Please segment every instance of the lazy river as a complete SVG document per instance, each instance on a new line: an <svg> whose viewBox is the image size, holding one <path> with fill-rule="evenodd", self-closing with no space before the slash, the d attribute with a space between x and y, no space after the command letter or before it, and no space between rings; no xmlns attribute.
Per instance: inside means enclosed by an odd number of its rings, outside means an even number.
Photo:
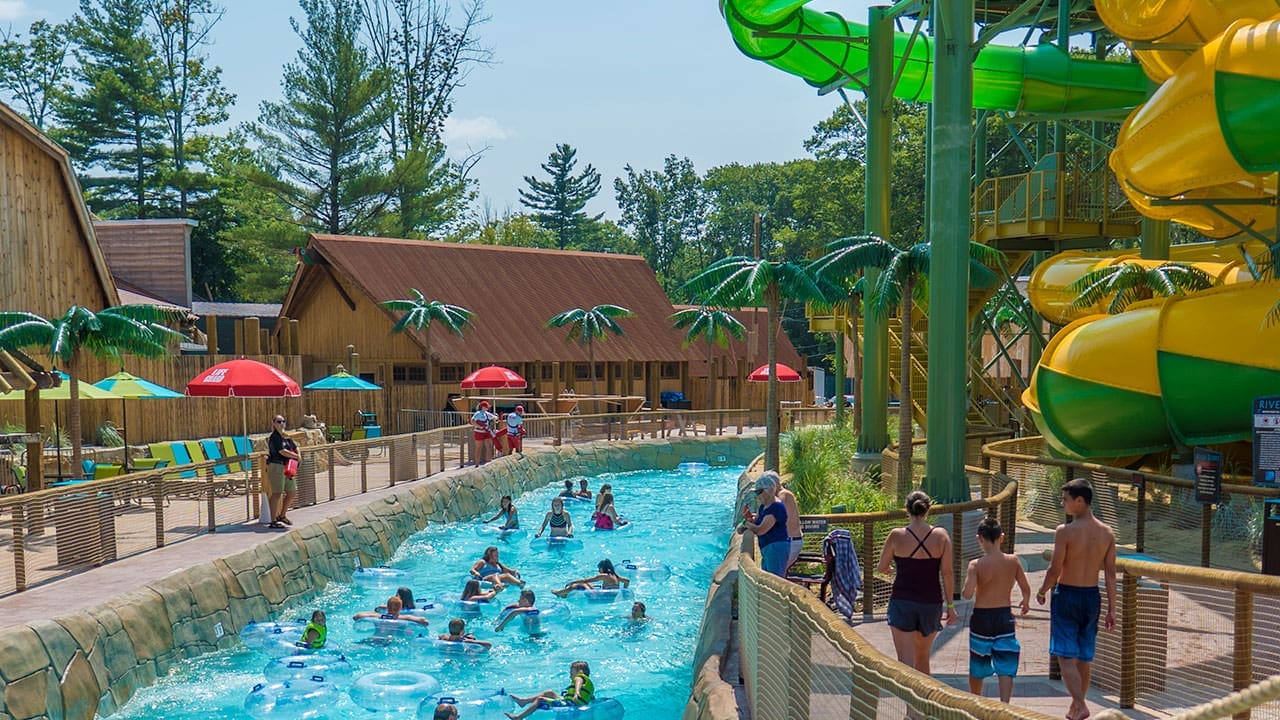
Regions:
<svg viewBox="0 0 1280 720"><path fill-rule="evenodd" d="M570 714L539 710L531 718L569 717L578 718L679 718L688 697L692 658L709 581L727 549L736 483L743 467L711 468L696 463L671 471L643 471L589 477L591 491L611 482L619 513L634 522L617 531L592 530L593 501L566 503L577 532L565 547L549 547L531 540L561 483L517 496L522 531L507 537L484 530L480 521L433 525L410 537L397 551L387 571L375 570L352 582L331 584L318 598L262 621L303 621L316 609L328 615L328 643L314 660L281 659L287 649L254 650L242 645L185 662L153 686L140 691L113 717L182 720L211 717L268 719L432 717L392 695L419 692L458 698L462 720L501 717L520 708L500 691L524 695L568 686L570 662L587 661L597 697L617 702ZM515 621L498 633L494 628L503 606L517 601L519 588L507 588L485 607L465 608L455 605L469 569L489 545L499 546L501 562L520 571L545 615L538 624ZM411 588L431 626L398 627L387 642L370 641L370 622L352 620L352 614L384 604L400 585ZM559 600L550 593L570 580L595 575L598 561L608 558L631 582L630 594ZM446 630L449 618L464 618L469 632L493 645L486 653L463 653L431 641ZM646 604L649 622L635 623L627 617L635 600ZM410 671L430 677L429 683L417 675L388 675L386 671ZM272 693L298 693L286 703ZM359 679L378 673L376 684ZM373 708L384 702L400 709Z"/></svg>

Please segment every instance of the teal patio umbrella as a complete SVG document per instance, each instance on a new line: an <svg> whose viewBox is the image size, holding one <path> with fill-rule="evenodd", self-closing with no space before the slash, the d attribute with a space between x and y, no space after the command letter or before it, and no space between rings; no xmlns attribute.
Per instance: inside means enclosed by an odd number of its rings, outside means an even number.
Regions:
<svg viewBox="0 0 1280 720"><path fill-rule="evenodd" d="M168 399L184 397L184 395L163 386L135 376L122 370L93 384L94 387L113 393L122 398L122 424L121 435L125 445L124 454L124 472L129 473L129 465L127 435L127 399Z"/></svg>
<svg viewBox="0 0 1280 720"><path fill-rule="evenodd" d="M340 392L357 391L381 391L382 387L367 381L346 371L342 365L338 365L335 372L330 375L303 386L303 390L316 391L336 391ZM342 403L345 412L346 403Z"/></svg>
<svg viewBox="0 0 1280 720"><path fill-rule="evenodd" d="M54 401L55 413L55 427L58 431L54 433L55 445L58 460L57 471L60 477L62 472L62 460L60 439L61 431L59 412L59 401L70 399L70 390L69 375L59 370L55 370L56 375L61 379L61 383L58 387L39 391L39 399ZM115 393L92 384L81 382L79 388L79 400L92 400L115 399L123 397ZM26 391L15 391L0 396L4 400L25 400Z"/></svg>

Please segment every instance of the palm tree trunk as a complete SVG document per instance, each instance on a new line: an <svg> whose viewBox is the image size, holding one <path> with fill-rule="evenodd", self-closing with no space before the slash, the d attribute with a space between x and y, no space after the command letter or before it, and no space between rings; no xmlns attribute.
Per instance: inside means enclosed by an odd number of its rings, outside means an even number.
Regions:
<svg viewBox="0 0 1280 720"><path fill-rule="evenodd" d="M597 395L597 381L595 373L594 358L594 343L593 339L588 339L589 373L591 378L592 390L592 395Z"/></svg>
<svg viewBox="0 0 1280 720"><path fill-rule="evenodd" d="M834 420L837 427L842 426L846 417L844 391L846 370L844 353L845 335L844 331L838 331L833 334L836 348L835 361L835 407Z"/></svg>
<svg viewBox="0 0 1280 720"><path fill-rule="evenodd" d="M430 333L430 326L429 323L423 327L424 341L424 347L426 351L427 368L426 377L426 405L428 421L428 429L433 427L432 422L435 418L432 412L435 408L433 395L434 363L433 357L431 352Z"/></svg>
<svg viewBox="0 0 1280 720"><path fill-rule="evenodd" d="M716 406L716 397L717 391L716 374L714 364L714 345L711 339L708 337L708 388L707 397L708 409L714 409Z"/></svg>
<svg viewBox="0 0 1280 720"><path fill-rule="evenodd" d="M855 318L851 340L853 367L853 373L855 380L854 404L853 409L853 430L855 436L860 436L861 432L863 395L861 390L862 366L861 347Z"/></svg>
<svg viewBox="0 0 1280 720"><path fill-rule="evenodd" d="M776 354L777 350L776 338L778 309L780 301L780 290L776 284L770 284L764 293L767 311L767 359L769 367L769 376L767 386L766 413L766 437L767 441L765 463L767 470L779 471L779 427L776 368L777 364Z"/></svg>
<svg viewBox="0 0 1280 720"><path fill-rule="evenodd" d="M899 493L904 493L910 490L914 485L912 461L913 457L913 425L912 421L913 409L911 397L911 341L912 281L909 277L903 284L900 308L900 388L898 426L898 445L899 449L898 482Z"/></svg>
<svg viewBox="0 0 1280 720"><path fill-rule="evenodd" d="M74 475L82 471L82 462L81 413L78 382L80 366L78 357L74 356L68 363L68 371L70 387L69 393L70 403L68 417L69 432L73 455L71 468Z"/></svg>

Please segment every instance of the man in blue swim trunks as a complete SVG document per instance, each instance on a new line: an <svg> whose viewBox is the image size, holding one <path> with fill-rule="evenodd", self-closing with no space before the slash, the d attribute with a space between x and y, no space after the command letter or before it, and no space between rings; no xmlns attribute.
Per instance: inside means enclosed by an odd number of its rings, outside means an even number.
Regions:
<svg viewBox="0 0 1280 720"><path fill-rule="evenodd" d="M1061 505L1073 521L1057 526L1052 560L1037 595L1038 604L1044 605L1047 591L1052 590L1050 654L1058 657L1064 684L1073 700L1066 714L1067 720L1084 720L1090 713L1085 699L1089 686L1101 605L1098 583L1099 571L1104 575L1107 603L1104 623L1107 630L1113 630L1115 625L1116 573L1116 543L1113 531L1092 514L1092 488L1085 480L1076 479L1063 486Z"/></svg>

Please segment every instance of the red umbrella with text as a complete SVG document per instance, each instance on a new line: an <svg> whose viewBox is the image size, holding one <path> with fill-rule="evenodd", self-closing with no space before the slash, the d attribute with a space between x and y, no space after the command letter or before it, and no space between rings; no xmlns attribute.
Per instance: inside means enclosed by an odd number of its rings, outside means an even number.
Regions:
<svg viewBox="0 0 1280 720"><path fill-rule="evenodd" d="M782 363L776 363L777 372L776 375L777 382L799 382L803 379L798 372L790 367ZM766 364L757 368L748 375L746 379L752 382L768 382L770 373L770 366Z"/></svg>
<svg viewBox="0 0 1280 720"><path fill-rule="evenodd" d="M255 398L301 397L301 390L297 382L279 369L265 363L245 358L240 358L215 365L200 374L186 385L186 395L194 397L224 397ZM247 403L242 403L242 421L244 432L247 437Z"/></svg>

